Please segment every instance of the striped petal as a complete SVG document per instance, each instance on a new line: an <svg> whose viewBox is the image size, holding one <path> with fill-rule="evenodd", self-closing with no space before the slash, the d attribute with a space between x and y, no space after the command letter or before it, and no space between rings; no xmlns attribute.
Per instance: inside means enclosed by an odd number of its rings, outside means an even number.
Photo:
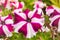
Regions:
<svg viewBox="0 0 60 40"><path fill-rule="evenodd" d="M35 8L42 8L46 5L44 4L42 4L44 3L40 1L36 1L34 7Z"/></svg>
<svg viewBox="0 0 60 40"><path fill-rule="evenodd" d="M22 21L14 25L15 30L14 31L18 33L19 29L24 25L27 23L24 21Z"/></svg>
<svg viewBox="0 0 60 40"><path fill-rule="evenodd" d="M41 30L42 25L38 23L31 23L34 30L36 32L40 29Z"/></svg>
<svg viewBox="0 0 60 40"><path fill-rule="evenodd" d="M59 13L60 13L60 8L59 8L55 6L53 6L55 10Z"/></svg>
<svg viewBox="0 0 60 40"><path fill-rule="evenodd" d="M12 34L9 30L5 24L3 27L3 30L5 34L7 37L11 37L12 35Z"/></svg>
<svg viewBox="0 0 60 40"><path fill-rule="evenodd" d="M42 9L38 8L40 9L34 9L34 10L29 12L28 15L29 18L31 18L35 17L40 18L42 15Z"/></svg>
<svg viewBox="0 0 60 40"><path fill-rule="evenodd" d="M48 16L52 15L50 14L54 12L54 8L52 6L48 6L46 9L46 13Z"/></svg>
<svg viewBox="0 0 60 40"><path fill-rule="evenodd" d="M13 24L13 20L11 19L7 19L6 21L5 19L5 24Z"/></svg>
<svg viewBox="0 0 60 40"><path fill-rule="evenodd" d="M6 35L5 34L1 25L0 30L0 36L2 35Z"/></svg>
<svg viewBox="0 0 60 40"><path fill-rule="evenodd" d="M36 33L33 28L32 24L28 23L27 26L27 36L25 37L29 38L34 37L32 36L36 35Z"/></svg>
<svg viewBox="0 0 60 40"><path fill-rule="evenodd" d="M4 16L4 21L8 19L12 19L12 16L10 14L6 16Z"/></svg>
<svg viewBox="0 0 60 40"><path fill-rule="evenodd" d="M18 32L22 32L26 37L27 34L27 23L23 25L18 31Z"/></svg>
<svg viewBox="0 0 60 40"><path fill-rule="evenodd" d="M16 9L12 12L15 13L17 14L22 12L22 9Z"/></svg>
<svg viewBox="0 0 60 40"><path fill-rule="evenodd" d="M44 24L44 18L39 19L37 18L32 18L31 23L33 27L34 30L37 31L39 30L37 29L41 29L41 28Z"/></svg>
<svg viewBox="0 0 60 40"><path fill-rule="evenodd" d="M2 19L0 20L5 21L5 19L9 16L5 16L0 18Z"/></svg>
<svg viewBox="0 0 60 40"><path fill-rule="evenodd" d="M31 11L29 9L25 9L24 12L28 18L28 13Z"/></svg>
<svg viewBox="0 0 60 40"><path fill-rule="evenodd" d="M55 10L54 11L50 16L51 17L53 17L57 15L60 15L60 13Z"/></svg>
<svg viewBox="0 0 60 40"><path fill-rule="evenodd" d="M39 18L41 19L36 18L32 18L31 23L38 23L42 25L44 25L44 18Z"/></svg>
<svg viewBox="0 0 60 40"><path fill-rule="evenodd" d="M19 23L18 22L26 20L26 15L23 13L16 14L15 12L15 23Z"/></svg>
<svg viewBox="0 0 60 40"><path fill-rule="evenodd" d="M59 18L58 27L58 32L60 32L60 20Z"/></svg>
<svg viewBox="0 0 60 40"><path fill-rule="evenodd" d="M59 22L57 21L60 17L60 15L57 15L49 19L51 21L50 26L53 26L51 25L56 26L57 26L55 22Z"/></svg>
<svg viewBox="0 0 60 40"><path fill-rule="evenodd" d="M10 32L14 31L13 30L13 26L10 24L6 24L5 26L7 27Z"/></svg>
<svg viewBox="0 0 60 40"><path fill-rule="evenodd" d="M24 7L24 2L19 2L18 10L20 8L22 8Z"/></svg>

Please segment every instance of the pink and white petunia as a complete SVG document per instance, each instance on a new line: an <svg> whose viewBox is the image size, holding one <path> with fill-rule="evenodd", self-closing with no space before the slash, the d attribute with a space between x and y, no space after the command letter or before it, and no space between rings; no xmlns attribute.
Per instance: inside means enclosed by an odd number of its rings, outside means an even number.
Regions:
<svg viewBox="0 0 60 40"><path fill-rule="evenodd" d="M47 4L45 4L41 1L36 1L34 4L34 8L42 8Z"/></svg>
<svg viewBox="0 0 60 40"><path fill-rule="evenodd" d="M22 9L24 6L24 2L18 2L18 0L1 0L0 3L1 4L3 4L4 8L11 9L13 7L16 9Z"/></svg>
<svg viewBox="0 0 60 40"><path fill-rule="evenodd" d="M22 9L24 6L24 2L13 1L13 3L11 0L10 4L11 8L13 5L15 9Z"/></svg>
<svg viewBox="0 0 60 40"><path fill-rule="evenodd" d="M41 30L41 26L42 27L44 23L43 24L44 18L40 16L43 16L40 14L35 10L31 11L28 9L27 9L22 13L14 13L15 15L15 19L14 26L15 30L13 30L17 33L22 33L27 37L25 38L30 38L34 36L34 34L35 36L37 32L40 28ZM42 12L41 11L41 13L42 13Z"/></svg>
<svg viewBox="0 0 60 40"><path fill-rule="evenodd" d="M42 9L45 5L41 0L40 1L36 1L34 5L34 11L35 11L39 12L37 13L43 15L43 13Z"/></svg>
<svg viewBox="0 0 60 40"><path fill-rule="evenodd" d="M11 15L7 15L9 16L3 16L5 17L0 16L0 36L3 35L4 36L11 37L12 35L13 28L12 24L13 26L13 21Z"/></svg>
<svg viewBox="0 0 60 40"><path fill-rule="evenodd" d="M10 4L10 0L0 0L0 4L3 5L4 8L11 9Z"/></svg>
<svg viewBox="0 0 60 40"><path fill-rule="evenodd" d="M0 0L0 5L1 5L5 3L5 0Z"/></svg>
<svg viewBox="0 0 60 40"><path fill-rule="evenodd" d="M46 12L49 17L50 15L50 21L51 21L50 25L53 26L57 26L58 27L58 31L60 31L60 8L54 7L56 6L49 6L46 8Z"/></svg>

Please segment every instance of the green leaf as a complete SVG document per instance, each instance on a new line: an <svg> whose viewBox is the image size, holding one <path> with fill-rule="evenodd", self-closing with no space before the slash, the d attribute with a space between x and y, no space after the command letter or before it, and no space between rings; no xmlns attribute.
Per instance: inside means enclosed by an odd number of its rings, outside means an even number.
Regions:
<svg viewBox="0 0 60 40"><path fill-rule="evenodd" d="M7 16L9 13L10 15L12 11L7 9L4 9L1 14L3 15L1 16Z"/></svg>
<svg viewBox="0 0 60 40"><path fill-rule="evenodd" d="M26 39L22 33L13 33L13 36L8 39L12 40L25 40Z"/></svg>
<svg viewBox="0 0 60 40"><path fill-rule="evenodd" d="M52 5L56 5L55 6L60 8L60 0L49 0L54 4Z"/></svg>

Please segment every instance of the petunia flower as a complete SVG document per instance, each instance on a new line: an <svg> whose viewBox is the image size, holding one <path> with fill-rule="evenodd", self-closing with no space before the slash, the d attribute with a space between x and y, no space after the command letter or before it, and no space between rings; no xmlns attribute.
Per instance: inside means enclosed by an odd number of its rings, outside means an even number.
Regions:
<svg viewBox="0 0 60 40"><path fill-rule="evenodd" d="M0 16L0 36L4 35L3 36L11 37L12 36L13 26L12 27L13 21L11 15L7 15L9 16L3 16L5 17Z"/></svg>
<svg viewBox="0 0 60 40"><path fill-rule="evenodd" d="M5 3L5 0L0 0L0 5L1 5Z"/></svg>
<svg viewBox="0 0 60 40"><path fill-rule="evenodd" d="M24 2L13 1L13 3L11 0L10 4L11 8L12 6L16 9L22 9L24 6Z"/></svg>
<svg viewBox="0 0 60 40"><path fill-rule="evenodd" d="M10 0L0 0L0 3L4 8L11 9L10 4Z"/></svg>
<svg viewBox="0 0 60 40"><path fill-rule="evenodd" d="M42 15L36 12L38 11L35 10L31 11L28 9L27 8L24 12L20 13L14 13L15 15L15 20L14 24L15 30L13 30L17 33L22 33L27 37L25 38L30 38L34 36L34 34L35 36L37 32L40 28L41 31L41 27L42 27L44 23L43 24L44 18L40 16L42 16ZM41 11L41 13L42 13L42 12Z"/></svg>
<svg viewBox="0 0 60 40"><path fill-rule="evenodd" d="M42 9L45 5L41 0L40 1L36 1L34 4L34 10L36 11L42 15L44 15ZM41 12L42 12L43 13L41 13Z"/></svg>
<svg viewBox="0 0 60 40"><path fill-rule="evenodd" d="M15 7L19 6L16 4L18 4L18 0L5 0L4 6L5 5L4 7L8 9L11 9L12 8L12 4L15 6L13 7L17 6Z"/></svg>
<svg viewBox="0 0 60 40"><path fill-rule="evenodd" d="M1 0L0 3L1 1L0 5L1 4L5 7L3 8L11 9L13 7L16 9L20 9L24 7L24 2L18 2L18 0Z"/></svg>
<svg viewBox="0 0 60 40"><path fill-rule="evenodd" d="M58 27L58 31L60 31L60 8L53 6L48 6L46 9L46 14L51 17L48 19L51 21L50 26L54 26Z"/></svg>
<svg viewBox="0 0 60 40"><path fill-rule="evenodd" d="M42 8L47 5L45 4L41 1L36 1L34 4L34 8Z"/></svg>

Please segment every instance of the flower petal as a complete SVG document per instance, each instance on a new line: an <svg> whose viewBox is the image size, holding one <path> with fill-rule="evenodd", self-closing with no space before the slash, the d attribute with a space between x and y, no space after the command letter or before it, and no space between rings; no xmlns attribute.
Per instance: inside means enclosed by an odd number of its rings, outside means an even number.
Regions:
<svg viewBox="0 0 60 40"><path fill-rule="evenodd" d="M51 21L50 26L51 26L54 25L52 26L56 25L55 21L56 23L59 17L60 19L60 15L57 15L53 17L48 19Z"/></svg>
<svg viewBox="0 0 60 40"><path fill-rule="evenodd" d="M27 36L25 37L29 38L34 37L32 36L36 35L36 33L33 28L33 27L29 22L27 25Z"/></svg>
<svg viewBox="0 0 60 40"><path fill-rule="evenodd" d="M52 6L48 6L46 9L46 13L48 16L52 15L50 14L54 12L54 8Z"/></svg>
<svg viewBox="0 0 60 40"><path fill-rule="evenodd" d="M24 12L28 18L28 13L31 11L29 9L25 9Z"/></svg>
<svg viewBox="0 0 60 40"><path fill-rule="evenodd" d="M37 32L40 28L41 30L42 25L38 23L31 23L34 30L35 31Z"/></svg>
<svg viewBox="0 0 60 40"><path fill-rule="evenodd" d="M27 23L24 21L22 21L14 25L15 30L14 31L18 33L18 30L25 24Z"/></svg>
<svg viewBox="0 0 60 40"><path fill-rule="evenodd" d="M19 2L19 4L18 8L23 8L24 6L24 2Z"/></svg>
<svg viewBox="0 0 60 40"><path fill-rule="evenodd" d="M22 9L16 9L12 12L18 14L23 11L22 10Z"/></svg>
<svg viewBox="0 0 60 40"><path fill-rule="evenodd" d="M10 32L14 31L13 30L13 26L10 24L6 24L6 25Z"/></svg>
<svg viewBox="0 0 60 40"><path fill-rule="evenodd" d="M59 19L58 26L58 32L60 32L60 21Z"/></svg>
<svg viewBox="0 0 60 40"><path fill-rule="evenodd" d="M9 30L5 24L3 27L3 30L5 34L7 37L11 37L12 35L12 34Z"/></svg>
<svg viewBox="0 0 60 40"><path fill-rule="evenodd" d="M34 13L33 14L31 10L28 14L28 17L31 18L33 18L31 17L35 14Z"/></svg>
<svg viewBox="0 0 60 40"><path fill-rule="evenodd" d="M13 20L11 19L7 19L5 22L5 24L13 24Z"/></svg>
<svg viewBox="0 0 60 40"><path fill-rule="evenodd" d="M34 10L29 12L28 15L29 18L31 18L35 17L40 18L42 15L42 9L38 8L40 9L34 9Z"/></svg>
<svg viewBox="0 0 60 40"><path fill-rule="evenodd" d="M44 3L40 1L36 1L34 7L35 8L42 8L46 5L44 4L42 4Z"/></svg>
<svg viewBox="0 0 60 40"><path fill-rule="evenodd" d="M38 23L42 25L44 25L44 18L39 18L41 19L37 18L32 18L31 23Z"/></svg>
<svg viewBox="0 0 60 40"><path fill-rule="evenodd" d="M5 16L0 18L2 19L0 20L5 21L5 19L9 16Z"/></svg>
<svg viewBox="0 0 60 40"><path fill-rule="evenodd" d="M15 12L15 23L19 23L18 22L26 20L26 15L24 13L16 14Z"/></svg>
<svg viewBox="0 0 60 40"><path fill-rule="evenodd" d="M4 17L4 21L8 19L12 19L12 16L10 14Z"/></svg>
<svg viewBox="0 0 60 40"><path fill-rule="evenodd" d="M26 37L27 33L27 23L23 25L18 31L18 32L23 33Z"/></svg>
<svg viewBox="0 0 60 40"><path fill-rule="evenodd" d="M0 30L0 36L2 35L6 35L5 34L3 30L1 25Z"/></svg>

